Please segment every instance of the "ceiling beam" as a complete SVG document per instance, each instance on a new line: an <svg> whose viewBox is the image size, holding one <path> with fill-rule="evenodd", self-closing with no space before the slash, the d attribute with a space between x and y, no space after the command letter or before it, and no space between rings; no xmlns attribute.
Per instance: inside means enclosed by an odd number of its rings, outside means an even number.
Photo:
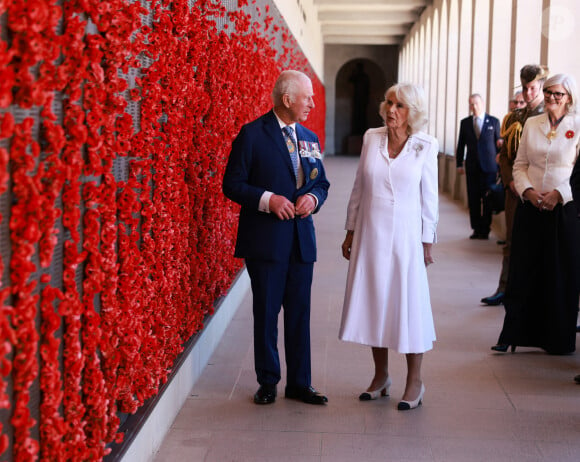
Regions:
<svg viewBox="0 0 580 462"><path fill-rule="evenodd" d="M363 11L359 10L347 11L342 11L331 10L327 11L318 11L318 20L322 23L329 21L345 21L343 20L362 22L379 22L391 24L410 23L415 23L419 18L419 14L412 12L399 12L377 11Z"/></svg>
<svg viewBox="0 0 580 462"><path fill-rule="evenodd" d="M363 35L354 36L350 35L346 36L342 35L328 35L324 37L324 44L337 44L370 45L398 45L402 43L404 36L371 35Z"/></svg>
<svg viewBox="0 0 580 462"><path fill-rule="evenodd" d="M350 36L355 35L378 35L376 36L387 35L394 36L407 34L410 28L405 25L396 25L350 23L344 22L346 23L323 23L321 28L323 36L330 35L346 35Z"/></svg>
<svg viewBox="0 0 580 462"><path fill-rule="evenodd" d="M424 7L432 4L432 0L361 0L357 1L349 0L314 0L314 5L320 6L341 7L346 6L354 8L367 6L372 6L373 8L382 7L387 7L391 8L395 7L399 7L407 9L418 7Z"/></svg>

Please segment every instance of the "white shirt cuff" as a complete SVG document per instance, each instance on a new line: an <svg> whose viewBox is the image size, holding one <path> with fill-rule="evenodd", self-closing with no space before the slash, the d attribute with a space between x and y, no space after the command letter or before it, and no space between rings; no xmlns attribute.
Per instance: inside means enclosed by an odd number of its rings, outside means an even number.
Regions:
<svg viewBox="0 0 580 462"><path fill-rule="evenodd" d="M267 213L270 213L269 206L269 201L273 193L269 191L265 191L262 195L259 202L259 211Z"/></svg>

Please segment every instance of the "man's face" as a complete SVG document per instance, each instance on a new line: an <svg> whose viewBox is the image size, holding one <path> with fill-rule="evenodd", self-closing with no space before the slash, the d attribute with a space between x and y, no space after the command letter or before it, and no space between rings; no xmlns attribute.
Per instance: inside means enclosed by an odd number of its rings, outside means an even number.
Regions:
<svg viewBox="0 0 580 462"><path fill-rule="evenodd" d="M530 105L537 101L538 102L542 99L542 84L538 81L534 81L526 83L522 81L522 94L523 98L527 105Z"/></svg>
<svg viewBox="0 0 580 462"><path fill-rule="evenodd" d="M284 95L289 114L293 122L304 122L308 117L309 113L315 106L313 98L313 91L311 81L306 79L301 80L297 91L293 99L288 95Z"/></svg>
<svg viewBox="0 0 580 462"><path fill-rule="evenodd" d="M483 102L482 100L479 96L469 97L469 108L471 113L475 116L480 116L483 112Z"/></svg>

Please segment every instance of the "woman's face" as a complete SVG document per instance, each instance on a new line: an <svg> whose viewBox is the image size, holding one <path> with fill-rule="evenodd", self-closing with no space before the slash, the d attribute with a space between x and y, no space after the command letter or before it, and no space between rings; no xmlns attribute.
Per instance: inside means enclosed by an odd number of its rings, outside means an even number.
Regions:
<svg viewBox="0 0 580 462"><path fill-rule="evenodd" d="M544 98L545 110L555 113L562 113L566 112L566 104L570 102L570 97L564 87L560 84L557 84L543 89L544 94Z"/></svg>
<svg viewBox="0 0 580 462"><path fill-rule="evenodd" d="M385 110L386 118L385 122L387 127L391 129L398 129L402 128L406 129L408 125L409 108L397 99L395 93L389 93L386 98L385 105Z"/></svg>

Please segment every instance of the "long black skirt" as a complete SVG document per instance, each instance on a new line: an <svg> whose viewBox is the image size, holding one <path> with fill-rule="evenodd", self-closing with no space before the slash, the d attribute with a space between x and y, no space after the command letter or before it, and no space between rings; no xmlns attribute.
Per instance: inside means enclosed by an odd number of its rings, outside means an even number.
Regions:
<svg viewBox="0 0 580 462"><path fill-rule="evenodd" d="M514 219L509 273L504 304L506 311L503 328L498 343L521 346L539 347L551 354L568 354L575 351L576 332L580 287L580 222L573 202L556 206L553 211L540 211L526 201L518 205Z"/></svg>

